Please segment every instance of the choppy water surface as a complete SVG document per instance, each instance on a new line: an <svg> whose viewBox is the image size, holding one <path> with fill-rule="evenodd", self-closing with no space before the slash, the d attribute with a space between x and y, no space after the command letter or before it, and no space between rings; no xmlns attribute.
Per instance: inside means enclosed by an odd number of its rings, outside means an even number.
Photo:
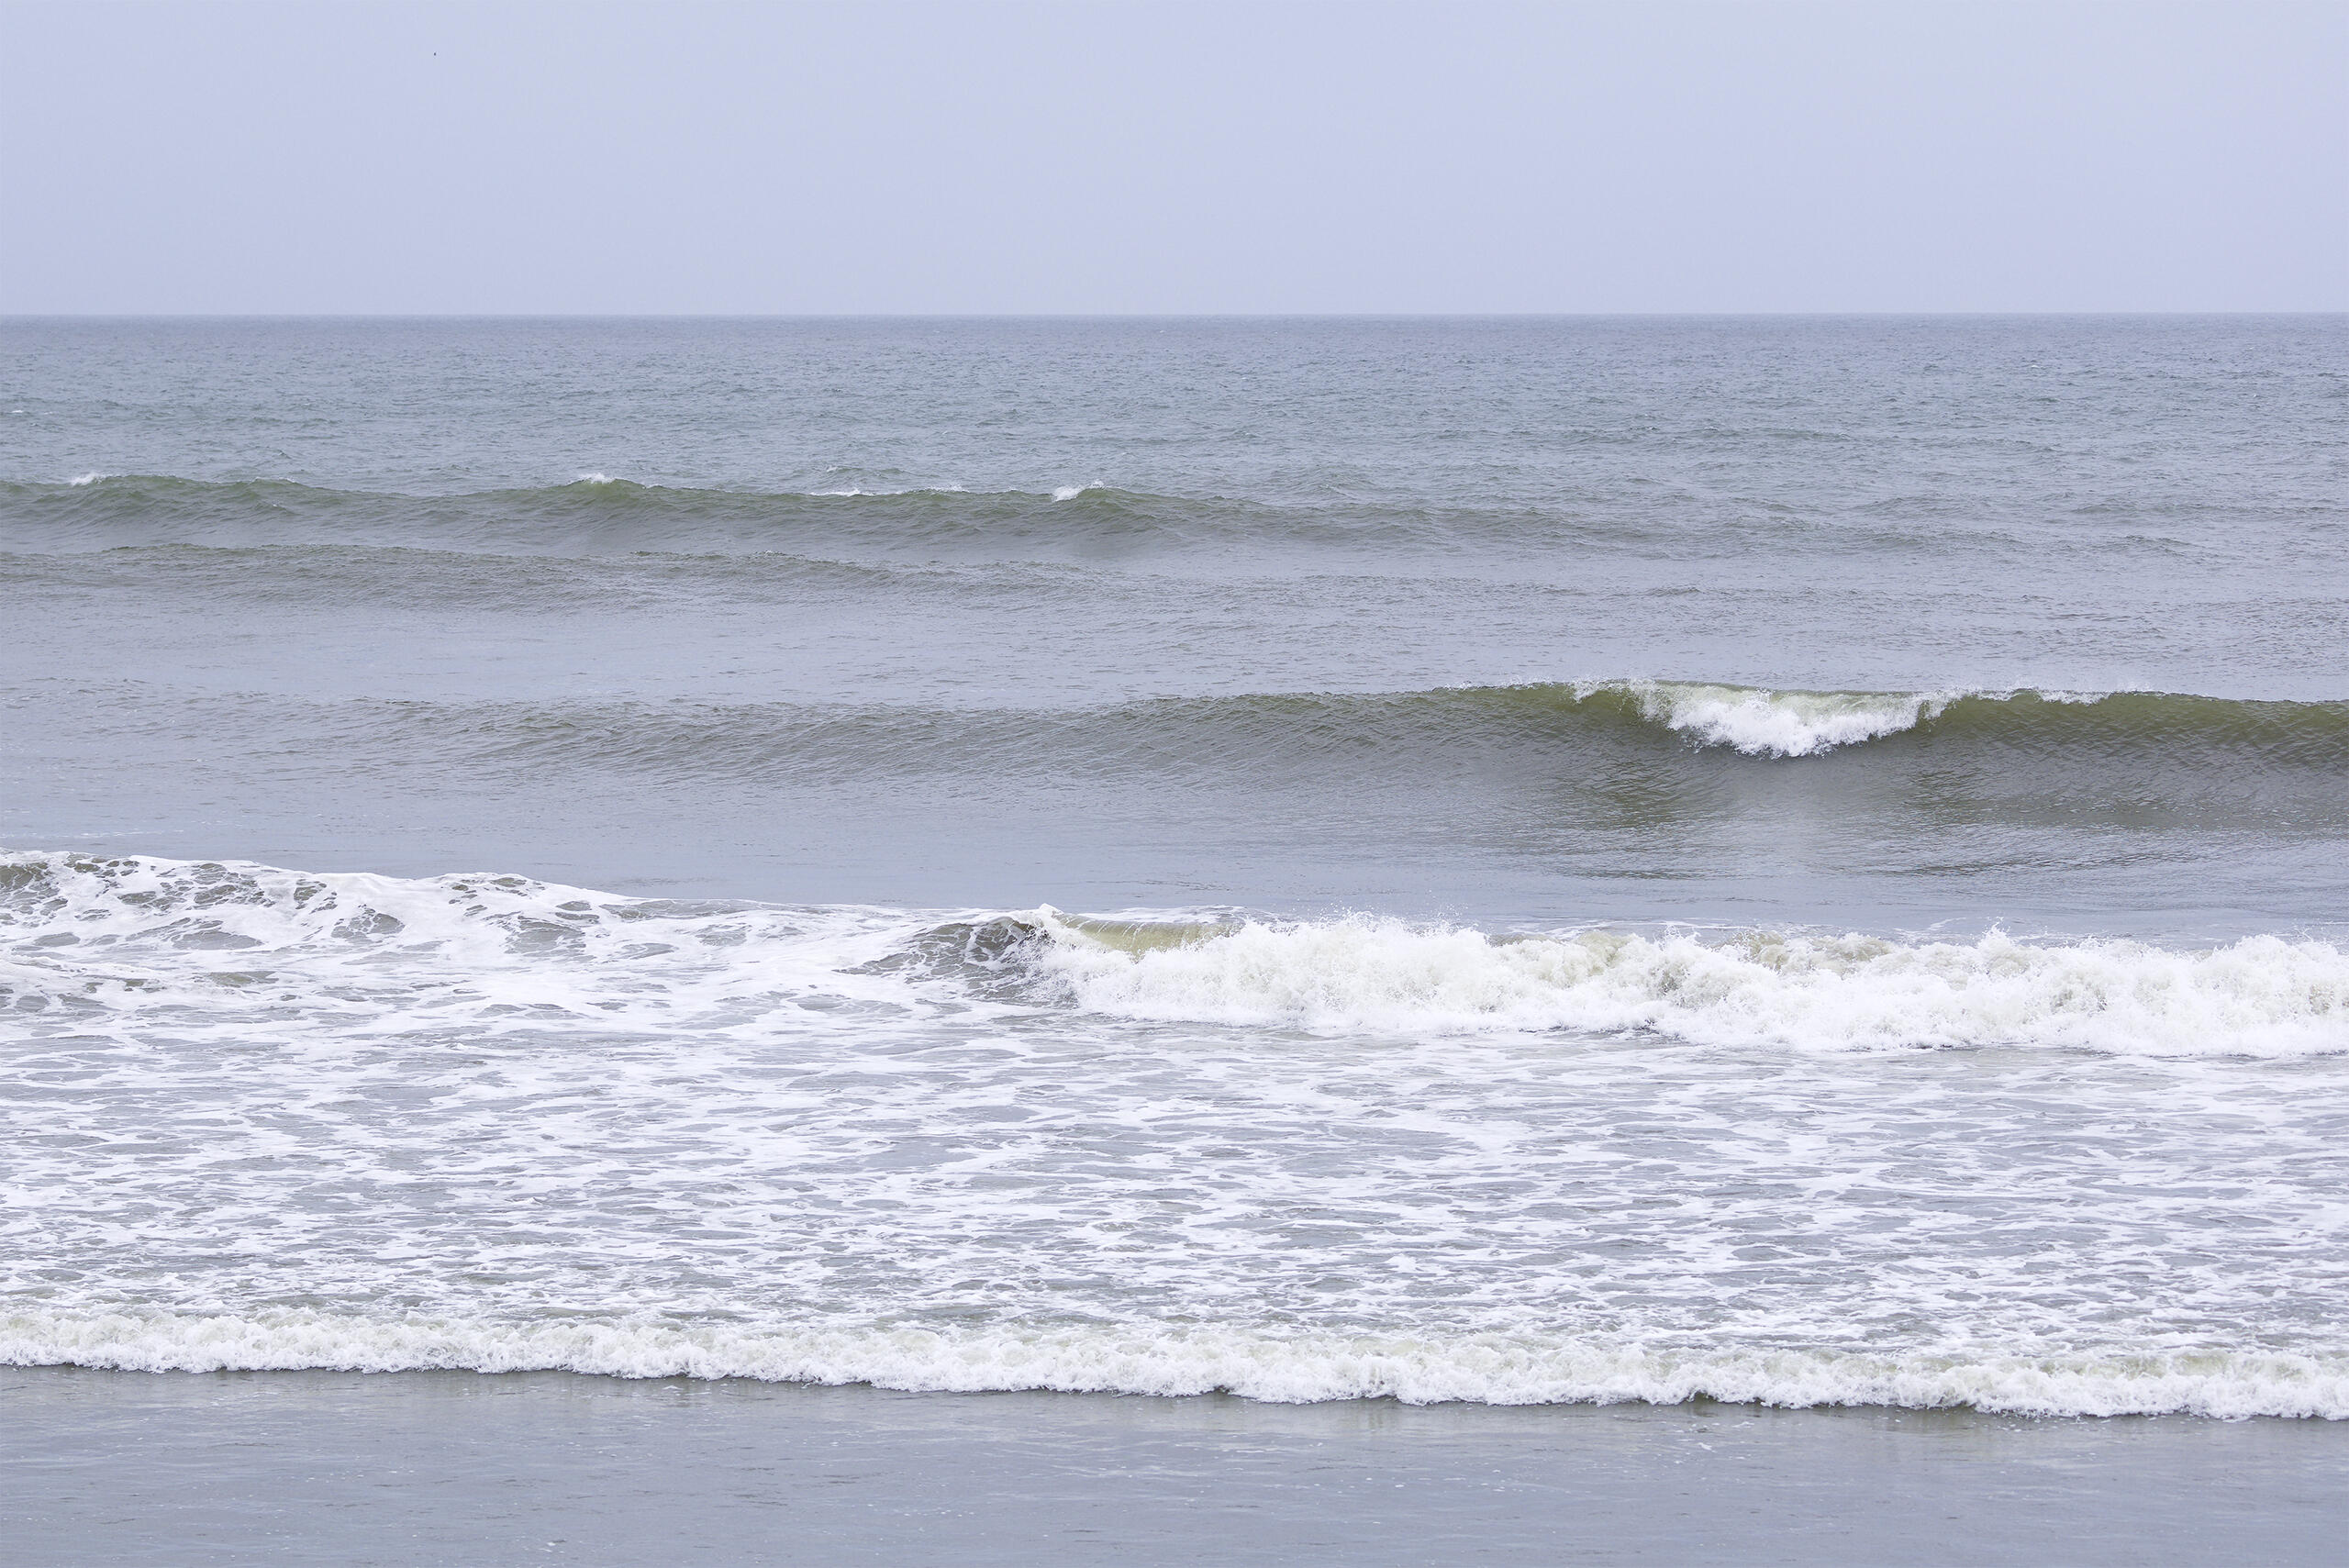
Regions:
<svg viewBox="0 0 2349 1568"><path fill-rule="evenodd" d="M2317 319L2236 321L54 324L0 327L0 649L1 1357L128 1366L564 1367L895 1383L1504 1401L1687 1396L2349 1417L2349 330Z"/></svg>

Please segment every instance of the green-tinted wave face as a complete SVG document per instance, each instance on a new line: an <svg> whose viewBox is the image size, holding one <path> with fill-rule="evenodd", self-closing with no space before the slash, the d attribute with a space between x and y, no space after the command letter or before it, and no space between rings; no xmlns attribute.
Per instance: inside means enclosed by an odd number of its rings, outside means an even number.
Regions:
<svg viewBox="0 0 2349 1568"><path fill-rule="evenodd" d="M2232 775L2248 790L2264 775L2349 773L2349 704L2239 701L2143 693L2094 695L1791 693L1658 681L1450 689L1398 694L1276 694L1168 699L1063 708L965 708L786 703L690 705L582 700L534 704L370 701L330 709L336 743L383 742L493 767L583 761L710 777L796 774L852 777L984 768L1008 780L1055 775L1155 779L1173 791L1204 783L1359 765L1378 775L1531 774L1568 780L1647 764L1734 787L1777 788L1779 780L1936 775L1974 766L2027 780L2031 770L2120 768Z"/></svg>
<svg viewBox="0 0 2349 1568"><path fill-rule="evenodd" d="M1904 736L1943 748L2052 749L2077 753L2212 750L2248 754L2282 765L2349 768L2349 703L2234 700L2155 692L2079 693L2034 691L1916 693L1794 692L1669 682L1635 682L1564 688L1576 702L1604 705L1685 737L1693 743L1761 756L1803 757Z"/></svg>
<svg viewBox="0 0 2349 1568"><path fill-rule="evenodd" d="M562 831L694 836L718 851L885 867L905 843L952 841L1011 865L1097 865L1158 877L1152 903L1281 902L1323 885L1350 905L1364 885L1416 888L1440 907L1544 888L1623 914L1695 914L1722 889L1799 885L1823 896L1887 899L1911 923L2064 887L2118 889L2136 922L2188 889L2227 930L2249 917L2224 911L2290 908L2301 924L2337 920L2325 865L2349 826L2349 715L2340 704L2243 703L2165 695L1800 694L1647 682L1165 699L1054 708L572 698L534 703L178 697L166 687L94 690L72 743L100 744L113 726L198 759L195 775L250 795L338 787L352 799L441 798L512 804ZM1028 933L995 928L940 938L955 963L997 962ZM1093 934L1136 949L1192 937L1152 922ZM1231 848L1203 874L1186 847L1213 836ZM1079 880L1097 907L1141 901ZM27 725L16 722L30 751L63 743Z"/></svg>

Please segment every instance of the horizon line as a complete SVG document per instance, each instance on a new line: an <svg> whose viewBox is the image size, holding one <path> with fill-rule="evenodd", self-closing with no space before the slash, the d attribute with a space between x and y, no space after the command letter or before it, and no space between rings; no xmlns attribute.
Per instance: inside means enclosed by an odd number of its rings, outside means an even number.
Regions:
<svg viewBox="0 0 2349 1568"><path fill-rule="evenodd" d="M2277 308L1789 309L1383 311L534 311L466 310L439 311L146 311L0 310L0 321L268 320L541 320L620 321L693 320L1234 321L1239 320L1586 320L1612 319L1914 318L2312 317L2349 316L2349 304L2341 306Z"/></svg>

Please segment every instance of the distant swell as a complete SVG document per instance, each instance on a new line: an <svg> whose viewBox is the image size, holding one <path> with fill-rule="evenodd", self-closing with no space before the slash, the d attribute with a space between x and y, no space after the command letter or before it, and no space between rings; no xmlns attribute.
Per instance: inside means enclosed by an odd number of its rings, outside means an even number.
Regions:
<svg viewBox="0 0 2349 1568"><path fill-rule="evenodd" d="M297 1311L232 1315L17 1310L0 1316L0 1365L72 1365L150 1371L357 1370L566 1371L628 1377L742 1378L951 1392L1044 1390L1178 1396L1221 1392L1279 1404L1387 1397L1412 1404L1680 1403L1698 1397L1784 1407L1882 1406L2065 1416L2178 1415L2349 1418L2349 1357L2245 1351L2008 1354L1979 1348L1895 1355L1759 1347L1672 1348L1505 1334L1356 1333L1134 1322L1071 1327L914 1327L878 1323L770 1327L571 1317L535 1321L359 1317Z"/></svg>
<svg viewBox="0 0 2349 1568"><path fill-rule="evenodd" d="M166 475L86 473L54 482L0 481L0 551L44 554L136 546L416 548L495 554L624 555L640 553L846 555L880 558L1101 562L1154 555L1311 547L1319 560L1453 553L1464 540L1504 557L1531 553L1552 560L1557 549L1654 550L1657 539L1638 525L1532 511L1519 506L1476 507L1403 500L1307 503L1139 492L1085 478L1028 489L974 493L952 484L848 484L809 490L769 491L669 486L588 471L559 484L440 495L343 490L279 479L200 480ZM1745 541L1725 537L1687 548L1733 554Z"/></svg>
<svg viewBox="0 0 2349 1568"><path fill-rule="evenodd" d="M436 495L350 491L273 479L204 481L161 475L85 474L60 483L0 482L0 550L44 553L140 545L407 547L521 554L854 552L885 555L1033 559L1087 559L1194 545L1299 541L1386 547L1445 537L1465 516L1420 508L1285 507L1241 500L1154 495L1087 482L1029 491L975 493L947 485L769 492L674 487L586 472L564 484Z"/></svg>

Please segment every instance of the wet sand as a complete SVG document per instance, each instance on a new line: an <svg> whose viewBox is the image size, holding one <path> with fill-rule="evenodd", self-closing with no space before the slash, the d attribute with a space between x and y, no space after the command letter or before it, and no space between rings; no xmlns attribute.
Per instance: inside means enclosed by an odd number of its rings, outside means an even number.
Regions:
<svg viewBox="0 0 2349 1568"><path fill-rule="evenodd" d="M1906 1410L1780 1411L1744 1407L1411 1407L1379 1402L1282 1407L1227 1398L927 1395L737 1382L629 1381L562 1374L270 1373L192 1375L17 1368L0 1371L0 1555L22 1563L1059 1563L2317 1562L2349 1543L2349 1426L2315 1421L2149 1418L2055 1420Z"/></svg>

